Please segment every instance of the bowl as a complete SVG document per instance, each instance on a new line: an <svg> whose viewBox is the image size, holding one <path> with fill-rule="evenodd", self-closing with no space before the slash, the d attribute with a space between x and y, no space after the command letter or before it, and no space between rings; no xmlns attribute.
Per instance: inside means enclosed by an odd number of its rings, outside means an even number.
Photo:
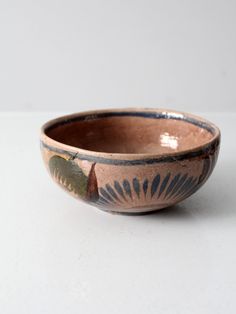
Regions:
<svg viewBox="0 0 236 314"><path fill-rule="evenodd" d="M114 109L90 111L63 116L48 122L41 128L41 148L43 159L51 176L56 183L73 196L88 203L108 212L130 214L149 212L170 206L182 201L194 193L206 182L213 170L217 160L220 144L220 131L214 124L202 118L191 114L164 109L151 109L130 108L126 109Z"/></svg>

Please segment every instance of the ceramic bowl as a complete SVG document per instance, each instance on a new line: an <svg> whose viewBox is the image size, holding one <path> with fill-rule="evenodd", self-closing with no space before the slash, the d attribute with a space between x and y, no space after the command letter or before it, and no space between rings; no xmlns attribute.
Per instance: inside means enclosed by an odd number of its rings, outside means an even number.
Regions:
<svg viewBox="0 0 236 314"><path fill-rule="evenodd" d="M162 109L135 109L118 109L91 111L64 116L50 121L43 126L41 132L41 149L43 158L47 168L53 180L69 193L75 197L106 211L129 214L134 213L143 213L167 207L182 201L197 191L206 181L211 174L216 163L220 144L220 131L215 125L204 119L191 114Z"/></svg>

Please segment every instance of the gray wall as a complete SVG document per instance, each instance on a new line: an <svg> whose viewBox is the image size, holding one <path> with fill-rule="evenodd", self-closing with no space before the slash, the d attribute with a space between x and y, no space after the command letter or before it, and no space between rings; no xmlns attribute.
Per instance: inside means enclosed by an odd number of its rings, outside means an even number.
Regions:
<svg viewBox="0 0 236 314"><path fill-rule="evenodd" d="M0 110L65 111L75 111L87 108L129 106L155 106L175 108L188 111L234 111L236 104L236 1L198 0L187 1L163 0L118 1L108 0L67 1L45 0L36 1L0 0Z"/></svg>

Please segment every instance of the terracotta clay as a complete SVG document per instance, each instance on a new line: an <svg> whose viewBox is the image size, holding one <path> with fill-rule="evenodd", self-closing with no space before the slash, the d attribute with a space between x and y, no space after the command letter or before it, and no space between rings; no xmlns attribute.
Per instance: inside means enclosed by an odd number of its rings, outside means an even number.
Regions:
<svg viewBox="0 0 236 314"><path fill-rule="evenodd" d="M64 189L72 195L106 211L124 213L139 213L156 210L173 205L188 197L199 189L206 181L211 174L217 160L220 143L220 132L218 128L208 121L190 114L163 109L131 109L99 110L73 114L50 121L42 127L41 136L41 148L44 161L53 179Z"/></svg>

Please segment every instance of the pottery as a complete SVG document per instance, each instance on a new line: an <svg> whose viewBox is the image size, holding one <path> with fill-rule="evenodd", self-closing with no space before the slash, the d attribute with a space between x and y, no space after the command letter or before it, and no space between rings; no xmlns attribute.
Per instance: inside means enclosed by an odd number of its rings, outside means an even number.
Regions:
<svg viewBox="0 0 236 314"><path fill-rule="evenodd" d="M186 113L163 109L136 109L132 108L90 111L64 116L47 122L41 129L41 149L43 158L47 168L54 181L73 196L105 211L128 214L149 212L167 207L182 201L194 193L206 182L213 170L217 160L220 144L220 131L214 124L202 118Z"/></svg>

